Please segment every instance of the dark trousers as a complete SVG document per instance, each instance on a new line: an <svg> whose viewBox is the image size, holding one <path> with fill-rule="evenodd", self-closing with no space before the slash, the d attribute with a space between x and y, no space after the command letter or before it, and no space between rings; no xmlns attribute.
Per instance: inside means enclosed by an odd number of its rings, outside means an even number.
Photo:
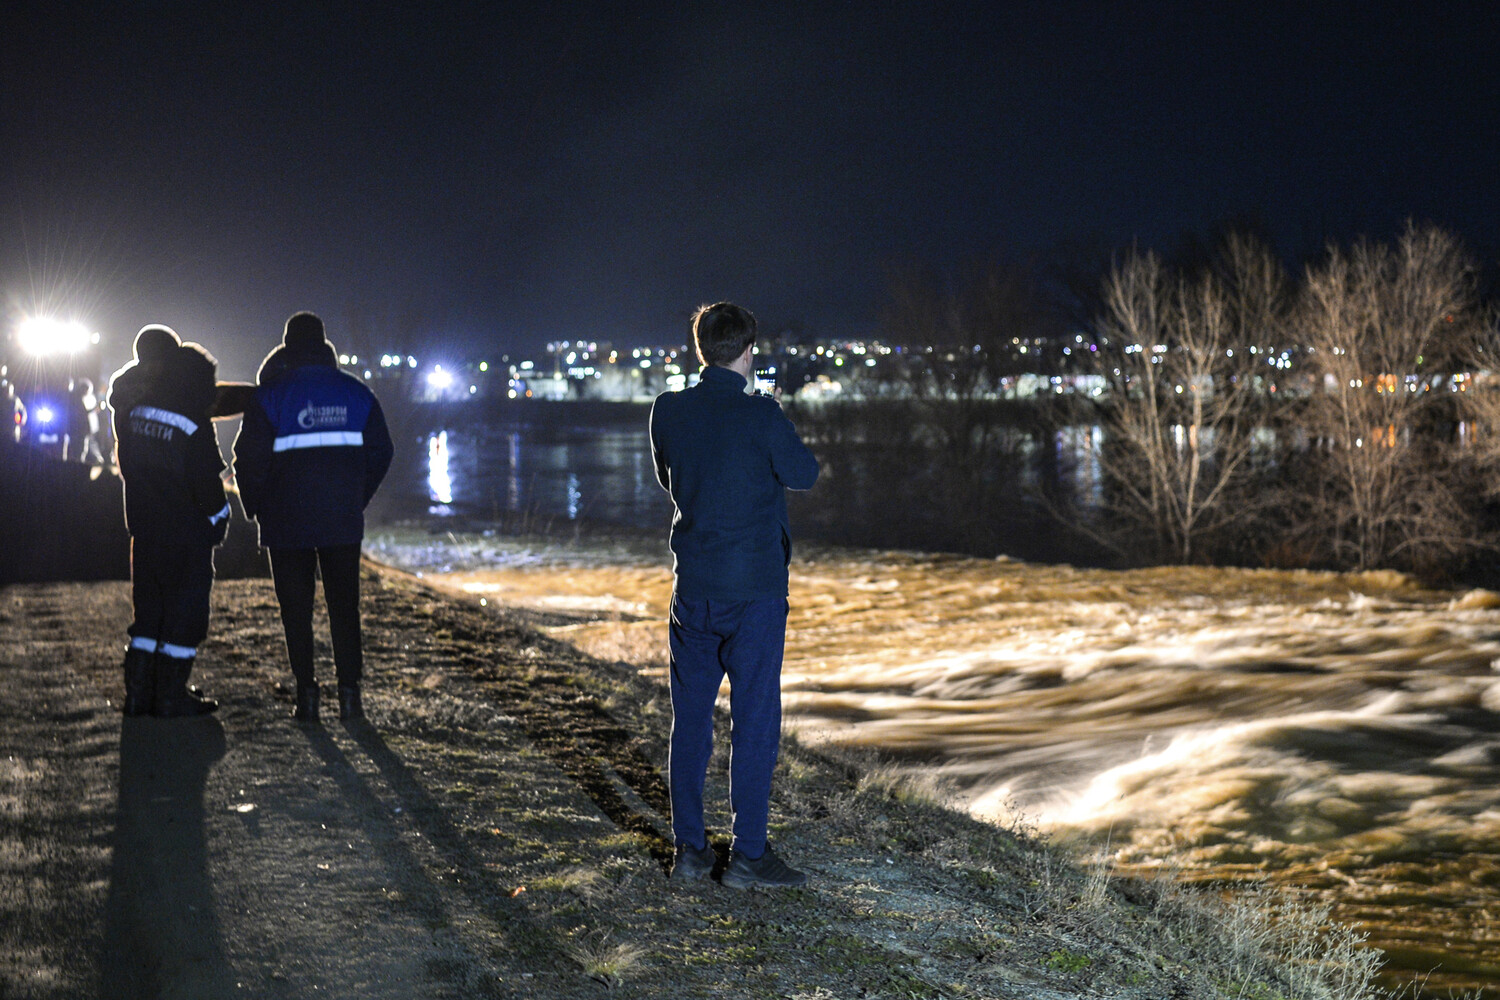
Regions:
<svg viewBox="0 0 1500 1000"><path fill-rule="evenodd" d="M173 546L133 537L131 544L131 572L134 619L128 630L132 647L184 659L195 657L197 646L208 636L210 601L214 575L212 546Z"/></svg>
<svg viewBox="0 0 1500 1000"><path fill-rule="evenodd" d="M669 779L674 840L698 849L706 844L703 804L704 785L713 741L714 707L721 682L726 675L730 683L731 725L730 803L733 815L733 848L754 859L765 850L771 780L778 756L781 718L780 680L788 605L784 597L746 601L683 600L674 594L669 628L670 680L673 720L670 744Z"/></svg>
<svg viewBox="0 0 1500 1000"><path fill-rule="evenodd" d="M340 685L358 685L362 676L362 661L359 589L360 545L354 544L310 549L273 548L269 550L272 575L280 609L291 670L298 684L305 685L315 684L313 614L317 573L321 570L324 596L328 611L337 680Z"/></svg>

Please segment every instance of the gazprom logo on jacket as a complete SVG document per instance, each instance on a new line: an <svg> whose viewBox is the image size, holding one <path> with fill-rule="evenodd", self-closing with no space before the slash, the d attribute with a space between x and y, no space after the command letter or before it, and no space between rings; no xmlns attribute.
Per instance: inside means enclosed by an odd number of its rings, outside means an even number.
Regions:
<svg viewBox="0 0 1500 1000"><path fill-rule="evenodd" d="M342 428L348 424L348 406L339 405L317 406L310 399L297 416L297 425L304 430L315 430L321 428Z"/></svg>

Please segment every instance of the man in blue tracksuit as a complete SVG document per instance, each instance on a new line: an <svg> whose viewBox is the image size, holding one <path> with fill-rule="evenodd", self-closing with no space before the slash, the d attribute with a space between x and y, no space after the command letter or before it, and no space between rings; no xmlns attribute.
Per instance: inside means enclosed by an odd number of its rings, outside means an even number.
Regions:
<svg viewBox="0 0 1500 1000"><path fill-rule="evenodd" d="M756 323L750 312L728 302L700 308L693 318L693 336L703 373L691 389L659 395L651 410L650 433L658 480L675 505L670 538L675 577L669 628L673 722L670 744L669 781L675 846L673 880L697 880L709 875L716 856L706 840L702 796L712 744L714 706L721 681L727 674L731 689L730 795L734 836L723 884L734 888L801 885L807 877L779 860L767 843L769 792L778 752L781 717L780 678L787 613L788 571L791 544L785 490L812 488L819 466L774 398L746 392L753 370Z"/></svg>
<svg viewBox="0 0 1500 1000"><path fill-rule="evenodd" d="M322 321L313 313L299 312L287 320L282 345L271 352L261 366L253 401L248 404L234 448L235 473L245 515L258 521L261 545L268 550L292 670L297 686L294 719L317 722L320 694L315 675L312 618L316 576L321 569L336 670L340 719L362 718L362 658L359 604L359 560L364 528L363 512L389 467L394 451L380 405L363 382L339 370L333 346L326 338Z"/></svg>

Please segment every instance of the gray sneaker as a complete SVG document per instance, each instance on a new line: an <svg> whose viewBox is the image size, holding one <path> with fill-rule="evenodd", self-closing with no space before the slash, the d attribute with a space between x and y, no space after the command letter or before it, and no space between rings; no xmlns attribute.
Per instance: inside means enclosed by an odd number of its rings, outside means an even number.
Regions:
<svg viewBox="0 0 1500 1000"><path fill-rule="evenodd" d="M712 870L717 860L717 855L711 846L707 845L700 850L679 843L675 849L670 879L674 881L697 881L706 878Z"/></svg>
<svg viewBox="0 0 1500 1000"><path fill-rule="evenodd" d="M722 877L722 884L733 889L747 889L755 887L794 887L804 885L807 880L806 874L792 868L779 859L768 845L761 858L750 860L738 851L732 851L728 866Z"/></svg>

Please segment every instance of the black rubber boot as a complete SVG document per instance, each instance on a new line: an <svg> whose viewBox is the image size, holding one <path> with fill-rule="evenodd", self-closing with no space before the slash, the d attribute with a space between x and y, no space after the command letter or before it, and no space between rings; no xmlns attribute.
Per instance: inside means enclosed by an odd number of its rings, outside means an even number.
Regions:
<svg viewBox="0 0 1500 1000"><path fill-rule="evenodd" d="M189 717L212 713L218 709L218 702L205 696L195 687L188 687L187 681L190 676L194 662L194 658L179 658L157 655L154 665L155 687L152 715L165 718Z"/></svg>
<svg viewBox="0 0 1500 1000"><path fill-rule="evenodd" d="M130 717L150 715L153 707L154 689L153 653L142 649L131 648L126 651L123 666L125 693L122 709L124 715Z"/></svg>
<svg viewBox="0 0 1500 1000"><path fill-rule="evenodd" d="M356 685L347 685L341 684L338 688L339 712L339 720L348 721L364 718L360 688Z"/></svg>
<svg viewBox="0 0 1500 1000"><path fill-rule="evenodd" d="M295 707L292 715L293 719L300 722L315 723L319 722L319 711L320 691L319 686L315 683L305 685L299 682L297 686Z"/></svg>

